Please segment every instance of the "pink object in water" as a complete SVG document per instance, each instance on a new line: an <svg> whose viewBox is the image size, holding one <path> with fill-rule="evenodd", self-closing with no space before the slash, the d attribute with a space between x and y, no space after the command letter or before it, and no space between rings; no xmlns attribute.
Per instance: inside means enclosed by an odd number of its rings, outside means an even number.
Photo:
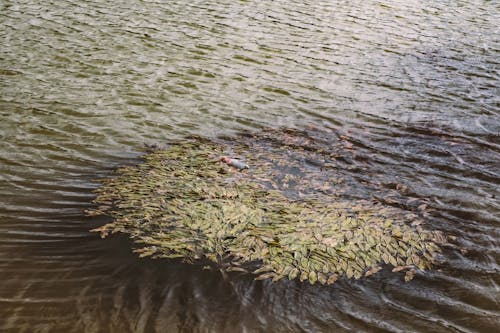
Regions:
<svg viewBox="0 0 500 333"><path fill-rule="evenodd" d="M241 161L237 159L230 158L226 156L222 156L220 159L220 161L236 168L240 170L247 169L249 168L248 165Z"/></svg>

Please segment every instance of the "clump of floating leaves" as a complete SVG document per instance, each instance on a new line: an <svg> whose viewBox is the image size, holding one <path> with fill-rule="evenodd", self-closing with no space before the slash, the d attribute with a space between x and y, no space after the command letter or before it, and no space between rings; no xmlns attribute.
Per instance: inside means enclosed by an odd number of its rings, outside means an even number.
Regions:
<svg viewBox="0 0 500 333"><path fill-rule="evenodd" d="M283 278L307 280L311 283L331 284L343 276L357 279L375 274L384 263L394 266L393 271L407 270L405 280L411 280L417 269L424 270L432 266L442 234L423 229L417 215L367 199L349 197L349 193L356 193L340 161L344 161L342 150L329 145L327 140L309 137L305 132L287 130L269 130L235 139L229 138L209 141L201 138L193 138L146 153L142 164L120 168L115 177L104 180L96 198L97 208L87 213L112 216L113 221L97 229L103 237L118 232L127 234L139 245L136 251L142 256L157 258L180 258L187 262L208 264L224 271L237 271L253 273L259 279L279 280ZM243 170L235 169L219 160L222 155L232 155L244 160L251 168Z"/></svg>

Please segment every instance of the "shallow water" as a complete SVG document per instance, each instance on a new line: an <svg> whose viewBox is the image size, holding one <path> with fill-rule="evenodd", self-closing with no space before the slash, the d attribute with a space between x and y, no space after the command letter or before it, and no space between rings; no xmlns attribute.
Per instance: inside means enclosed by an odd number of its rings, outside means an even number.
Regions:
<svg viewBox="0 0 500 333"><path fill-rule="evenodd" d="M500 192L498 188L500 172L500 45L499 32L500 10L497 1L170 1L166 3L150 1L0 1L0 273L0 330L7 332L345 332L492 332L499 326ZM375 179L389 192L402 184L408 187L407 195L427 201L430 227L457 236L457 245L468 250L445 249L439 269L419 274L409 284L388 269L369 279L341 281L327 288L292 282L268 283L236 275L225 281L217 272L205 271L196 266L136 258L126 237L103 239L87 231L106 221L84 216L83 210L90 207L96 178L109 176L115 167L136 162L144 144L161 143L193 134L213 137L269 127L304 128L311 125L332 130L332 146L344 139L356 156L344 162L356 180Z"/></svg>

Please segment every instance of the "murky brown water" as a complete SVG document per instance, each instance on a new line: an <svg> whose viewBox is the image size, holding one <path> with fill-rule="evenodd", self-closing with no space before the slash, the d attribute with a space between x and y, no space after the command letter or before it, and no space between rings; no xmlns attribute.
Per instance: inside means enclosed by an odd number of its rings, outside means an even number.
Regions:
<svg viewBox="0 0 500 333"><path fill-rule="evenodd" d="M500 325L499 261L500 257L500 83L500 7L497 1L114 1L0 1L0 331L6 332L494 332ZM349 135L357 157L345 163L362 163L370 173L352 167L352 176L360 179L377 177L388 191L401 182L415 198L428 199L431 227L456 236L458 245L469 249L467 253L446 249L440 269L419 275L410 283L404 283L401 275L384 272L368 280L342 281L326 288L293 282L268 283L237 275L224 282L218 273L166 261L140 260L131 252L129 240L118 237L102 240L87 231L105 221L83 216L94 195L95 178L108 176L116 166L135 162L144 143L162 142L192 134L215 136L270 126L304 127L311 124Z"/></svg>

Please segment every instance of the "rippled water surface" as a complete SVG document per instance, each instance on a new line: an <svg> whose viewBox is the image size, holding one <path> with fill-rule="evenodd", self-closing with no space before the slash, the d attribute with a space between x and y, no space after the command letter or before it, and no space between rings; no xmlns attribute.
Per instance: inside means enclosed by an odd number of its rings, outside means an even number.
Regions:
<svg viewBox="0 0 500 333"><path fill-rule="evenodd" d="M0 331L6 332L494 332L500 325L499 261L500 257L500 116L500 4L496 1L143 1L124 0L94 1L0 1ZM427 201L429 226L455 236L458 249L445 249L438 269L419 274L409 284L388 268L373 278L340 282L326 288L294 282L272 283L236 275L224 281L218 273L167 261L138 259L131 251L131 243L121 236L102 240L88 230L106 221L84 216L83 210L91 206L96 178L109 176L118 165L136 163L143 145L172 140L195 134L211 137L282 126L299 128L329 128L333 145L346 136L354 153L352 178L377 178L388 192L406 186L410 196Z"/></svg>

